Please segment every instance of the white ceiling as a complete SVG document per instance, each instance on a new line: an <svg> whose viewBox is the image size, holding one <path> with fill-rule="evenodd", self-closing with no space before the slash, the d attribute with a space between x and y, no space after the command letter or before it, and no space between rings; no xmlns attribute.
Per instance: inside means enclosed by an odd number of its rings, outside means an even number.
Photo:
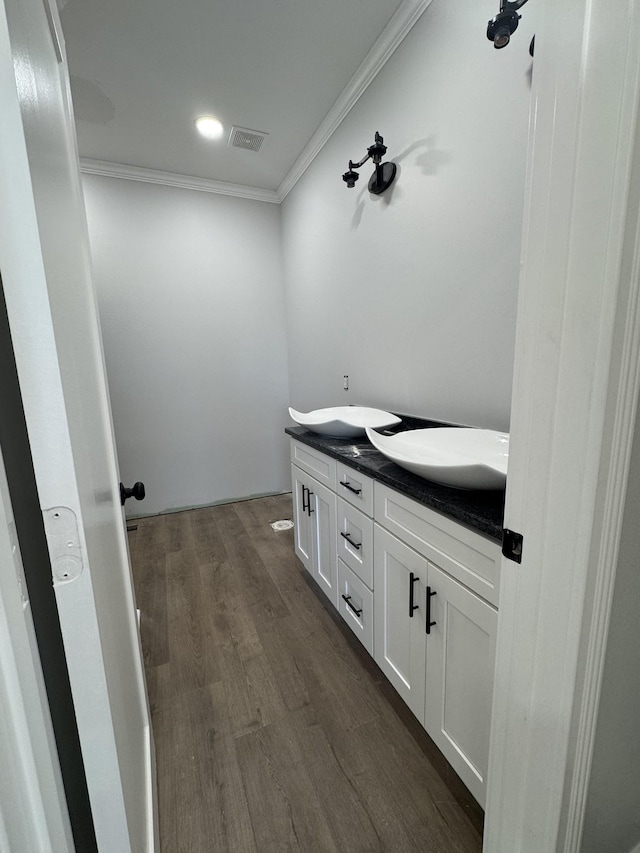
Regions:
<svg viewBox="0 0 640 853"><path fill-rule="evenodd" d="M400 6L408 6L406 0L191 0L61 0L61 18L68 57L80 155L85 158L276 191ZM233 124L269 133L259 152L227 147L227 138L211 143L196 134L193 121L200 114L216 114L229 130Z"/></svg>

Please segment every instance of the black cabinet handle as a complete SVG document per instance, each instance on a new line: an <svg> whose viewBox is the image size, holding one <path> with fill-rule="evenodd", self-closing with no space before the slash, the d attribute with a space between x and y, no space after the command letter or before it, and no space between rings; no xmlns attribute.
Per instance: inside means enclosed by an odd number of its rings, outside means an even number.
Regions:
<svg viewBox="0 0 640 853"><path fill-rule="evenodd" d="M418 605L414 605L414 582L419 581L419 577L415 576L413 572L410 572L409 581L410 579L409 590L409 617L413 619L413 614L415 610L419 609Z"/></svg>
<svg viewBox="0 0 640 853"><path fill-rule="evenodd" d="M307 511L308 507L306 502L305 499L305 491L308 491L304 484L301 484L302 494L302 510L303 512Z"/></svg>
<svg viewBox="0 0 640 853"><path fill-rule="evenodd" d="M124 486L122 482L120 482L119 486L121 506L124 506L126 500L132 497L139 501L145 499L145 488L143 482L136 482L133 487L128 488Z"/></svg>
<svg viewBox="0 0 640 853"><path fill-rule="evenodd" d="M357 617L360 617L363 611L362 609L358 609L351 604L351 596L349 596L342 594L342 598L346 603L349 608L354 612Z"/></svg>
<svg viewBox="0 0 640 853"><path fill-rule="evenodd" d="M340 533L341 537L345 539L348 543L352 545L355 549L360 550L362 546L362 543L359 544L354 542L350 537L350 535L341 531Z"/></svg>
<svg viewBox="0 0 640 853"><path fill-rule="evenodd" d="M357 489L350 485L350 484L347 480L347 482L340 481L340 484L345 488L357 495L361 494L362 490L363 489Z"/></svg>
<svg viewBox="0 0 640 853"><path fill-rule="evenodd" d="M432 590L430 586L426 586L426 634L431 634L431 627L437 623L431 620L431 597L437 594L437 592Z"/></svg>
<svg viewBox="0 0 640 853"><path fill-rule="evenodd" d="M308 501L307 510L309 516L315 511L311 506L311 500L310 500L314 493L310 491L311 490L307 488L308 497Z"/></svg>

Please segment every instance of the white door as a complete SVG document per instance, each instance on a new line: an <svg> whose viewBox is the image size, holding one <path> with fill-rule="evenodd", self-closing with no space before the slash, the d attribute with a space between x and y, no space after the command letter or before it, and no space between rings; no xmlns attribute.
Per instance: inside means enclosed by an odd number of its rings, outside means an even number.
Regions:
<svg viewBox="0 0 640 853"><path fill-rule="evenodd" d="M420 722L424 723L426 662L426 641L425 624L426 592L428 565L427 560L376 524L374 530L374 638L375 660L392 684Z"/></svg>
<svg viewBox="0 0 640 853"><path fill-rule="evenodd" d="M104 853L156 850L153 748L126 539L119 502L118 475L96 304L91 278L89 250L64 50L55 3L41 0L5 0L0 8L0 265L41 506L44 515L58 607L98 845Z"/></svg>
<svg viewBox="0 0 640 853"><path fill-rule="evenodd" d="M640 102L640 5L632 0L572 0L562 4L562 26L558 26L558 2L541 0L532 86L531 126L515 354L509 467L504 526L524 536L521 564L503 560L484 845L486 853L516 850L573 853L584 849L581 837L592 765L594 743L626 499L637 513L637 494L627 492L640 378L639 270L640 150L637 109ZM611 767L611 778L630 791L617 757ZM629 736L636 739L635 720L629 720Z"/></svg>

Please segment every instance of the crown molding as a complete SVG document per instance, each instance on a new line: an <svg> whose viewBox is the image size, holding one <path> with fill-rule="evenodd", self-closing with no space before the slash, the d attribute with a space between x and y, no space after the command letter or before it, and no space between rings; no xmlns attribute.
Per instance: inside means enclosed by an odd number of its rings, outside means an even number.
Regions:
<svg viewBox="0 0 640 853"><path fill-rule="evenodd" d="M85 173L214 193L277 204L282 202L331 137L337 128L433 0L403 0L385 28L347 85L321 123L276 191L191 176L81 157L80 164L81 172Z"/></svg>
<svg viewBox="0 0 640 853"><path fill-rule="evenodd" d="M278 188L277 192L280 202L284 199L304 173L364 92L433 0L405 0L398 8L381 34L345 88L323 120Z"/></svg>
<svg viewBox="0 0 640 853"><path fill-rule="evenodd" d="M191 176L87 158L80 158L80 169L82 173L156 184L231 196L247 199L278 204L280 200L276 191Z"/></svg>

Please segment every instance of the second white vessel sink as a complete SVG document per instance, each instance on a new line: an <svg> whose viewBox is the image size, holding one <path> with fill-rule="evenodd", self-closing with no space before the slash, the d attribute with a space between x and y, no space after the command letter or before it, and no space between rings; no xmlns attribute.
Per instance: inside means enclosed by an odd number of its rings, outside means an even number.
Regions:
<svg viewBox="0 0 640 853"><path fill-rule="evenodd" d="M341 406L324 408L305 413L300 412L290 407L289 412L290 416L295 422L313 432L331 437L346 438L363 436L367 427L380 428L401 424L401 419L391 413L373 408L358 406Z"/></svg>
<svg viewBox="0 0 640 853"><path fill-rule="evenodd" d="M392 461L415 474L433 482L461 489L503 489L506 481L509 447L509 434L484 429L436 427L427 429L410 430L390 436L385 436L366 428L366 435L376 449Z"/></svg>

